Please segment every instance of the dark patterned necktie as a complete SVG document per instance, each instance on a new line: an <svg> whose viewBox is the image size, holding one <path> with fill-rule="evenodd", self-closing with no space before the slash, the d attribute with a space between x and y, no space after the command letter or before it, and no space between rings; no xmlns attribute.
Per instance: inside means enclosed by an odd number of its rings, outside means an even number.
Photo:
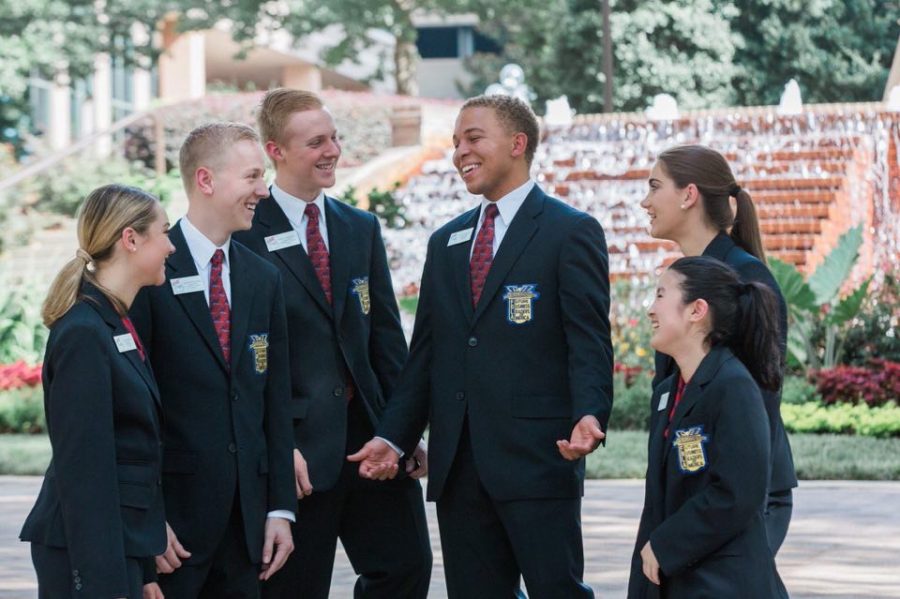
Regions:
<svg viewBox="0 0 900 599"><path fill-rule="evenodd" d="M211 262L210 274L209 305L212 318L219 342L222 350L226 365L230 365L230 310L222 279L222 274L224 258L224 253L222 249L217 249L212 257Z"/></svg>
<svg viewBox="0 0 900 599"><path fill-rule="evenodd" d="M305 209L305 214L308 219L306 231L307 241L307 252L315 271L317 278L329 304L332 304L332 291L330 277L330 269L329 254L319 228L319 208L315 203L309 203Z"/></svg>
<svg viewBox="0 0 900 599"><path fill-rule="evenodd" d="M476 238L470 262L470 275L473 306L477 306L493 259L493 246L495 227L495 221L498 211L496 204L490 203L484 210L484 220Z"/></svg>
<svg viewBox="0 0 900 599"><path fill-rule="evenodd" d="M121 317L123 325L133 338L139 355L142 361L145 361L145 351L139 336L132 322L128 316Z"/></svg>

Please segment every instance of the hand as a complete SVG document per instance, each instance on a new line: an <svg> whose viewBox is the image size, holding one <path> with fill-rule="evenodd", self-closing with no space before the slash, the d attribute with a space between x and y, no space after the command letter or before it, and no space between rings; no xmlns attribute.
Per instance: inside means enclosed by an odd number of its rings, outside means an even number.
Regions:
<svg viewBox="0 0 900 599"><path fill-rule="evenodd" d="M642 570L645 576L655 585L660 585L660 567L649 541L644 546L640 553L642 560Z"/></svg>
<svg viewBox="0 0 900 599"><path fill-rule="evenodd" d="M183 565L181 560L191 557L191 553L182 546L174 532L167 521L166 525L167 541L167 548L165 552L155 558L157 572L165 574L170 574Z"/></svg>
<svg viewBox="0 0 900 599"><path fill-rule="evenodd" d="M294 549L293 539L291 533L291 523L283 518L274 517L266 519L265 530L265 537L262 558L262 571L259 576L259 580L266 581L282 567L290 554Z"/></svg>
<svg viewBox="0 0 900 599"><path fill-rule="evenodd" d="M405 465L406 473L412 478L419 479L425 476L428 472L427 453L427 448L424 441L421 439L413 453L413 457L407 460Z"/></svg>
<svg viewBox="0 0 900 599"><path fill-rule="evenodd" d="M557 445L561 454L565 459L573 461L585 456L595 450L599 443L604 439L606 435L600 428L599 422L596 417L589 415L585 415L573 428L570 440L558 440Z"/></svg>
<svg viewBox="0 0 900 599"><path fill-rule="evenodd" d="M298 500L311 494L313 490L309 477L307 464L299 450L295 448L293 452L296 490Z"/></svg>
<svg viewBox="0 0 900 599"><path fill-rule="evenodd" d="M398 471L399 454L381 439L374 438L368 442L357 452L347 457L350 462L360 462L359 475L364 478L379 480L393 479Z"/></svg>
<svg viewBox="0 0 900 599"><path fill-rule="evenodd" d="M152 583L144 584L143 588L142 599L165 599L160 587L157 583Z"/></svg>

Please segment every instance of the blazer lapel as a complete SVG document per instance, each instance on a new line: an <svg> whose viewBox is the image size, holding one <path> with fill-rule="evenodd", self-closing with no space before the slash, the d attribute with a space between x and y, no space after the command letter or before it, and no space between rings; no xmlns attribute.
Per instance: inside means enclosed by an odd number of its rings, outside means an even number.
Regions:
<svg viewBox="0 0 900 599"><path fill-rule="evenodd" d="M480 207L475 209L463 220L463 225L456 231L464 231L471 228L473 233L468 241L447 247L449 259L451 263L453 282L456 289L462 312L467 321L471 325L474 314L473 310L470 277L470 257L472 245L474 243L475 233L480 214ZM451 235L456 232L452 230Z"/></svg>
<svg viewBox="0 0 900 599"><path fill-rule="evenodd" d="M350 257L353 252L351 245L353 241L352 228L337 200L326 197L325 202L326 223L329 241L329 256L333 303L333 311L335 323L339 325L343 312L349 287L350 267Z"/></svg>
<svg viewBox="0 0 900 599"><path fill-rule="evenodd" d="M536 218L543 211L544 193L535 185L514 217L493 260L478 304L475 309L473 323L478 320L504 280L507 274L539 228Z"/></svg>
<svg viewBox="0 0 900 599"><path fill-rule="evenodd" d="M180 303L199 333L222 368L227 371L227 368L204 293L199 291L175 295L176 300ZM170 238L177 251L166 259L167 283L171 284L171 279L194 276L198 275L197 269L181 229L180 224L176 224L170 231Z"/></svg>
<svg viewBox="0 0 900 599"><path fill-rule="evenodd" d="M331 318L333 313L316 275L315 270L306 251L300 244L271 252L282 261L293 275L307 290L326 315ZM264 230L262 234L266 236L293 231L293 227L275 200L272 196L261 201L257 207L257 214L258 222Z"/></svg>
<svg viewBox="0 0 900 599"><path fill-rule="evenodd" d="M231 365L231 373L236 372L242 354L248 345L245 341L247 337L250 313L253 305L253 298L258 287L255 283L256 274L252 270L247 263L247 257L242 246L232 241L230 249L231 305L231 328L230 335L231 349L230 353Z"/></svg>

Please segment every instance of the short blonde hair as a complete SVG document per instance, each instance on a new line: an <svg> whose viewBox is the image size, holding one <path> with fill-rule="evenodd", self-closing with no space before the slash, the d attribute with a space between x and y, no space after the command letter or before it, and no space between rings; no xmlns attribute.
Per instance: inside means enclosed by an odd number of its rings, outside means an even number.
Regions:
<svg viewBox="0 0 900 599"><path fill-rule="evenodd" d="M241 141L252 141L258 144L260 140L259 136L253 128L244 124L232 122L215 122L202 125L192 130L187 136L181 147L179 155L179 166L185 190L189 193L193 190L194 178L197 169L203 166L211 168L221 168L221 157L225 155L225 150Z"/></svg>
<svg viewBox="0 0 900 599"><path fill-rule="evenodd" d="M525 157L527 164L531 166L540 138L540 128L536 115L528 104L515 97L503 95L481 95L467 100L461 108L460 112L468 108L485 107L493 109L499 121L509 133L515 134L520 132L525 134L527 138Z"/></svg>
<svg viewBox="0 0 900 599"><path fill-rule="evenodd" d="M270 141L280 144L284 142L284 130L291 115L297 112L320 109L324 108L324 104L319 96L309 91L286 88L278 88L268 92L262 101L258 110L257 119L260 135L264 144Z"/></svg>

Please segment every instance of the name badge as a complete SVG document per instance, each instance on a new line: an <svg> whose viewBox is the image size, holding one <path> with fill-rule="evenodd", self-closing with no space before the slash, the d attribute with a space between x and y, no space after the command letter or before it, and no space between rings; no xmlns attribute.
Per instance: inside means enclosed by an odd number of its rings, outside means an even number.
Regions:
<svg viewBox="0 0 900 599"><path fill-rule="evenodd" d="M666 392L661 395L657 409L657 411L662 411L666 409L670 392Z"/></svg>
<svg viewBox="0 0 900 599"><path fill-rule="evenodd" d="M204 284L199 274L193 276L171 279L170 281L173 292L176 295L197 292L202 292L204 289Z"/></svg>
<svg viewBox="0 0 900 599"><path fill-rule="evenodd" d="M265 237L266 246L269 252L273 252L282 249L298 245L301 243L300 238L297 232L293 230Z"/></svg>
<svg viewBox="0 0 900 599"><path fill-rule="evenodd" d="M129 332L124 334L113 336L113 338L117 348L120 353L136 350L137 348L134 338Z"/></svg>
<svg viewBox="0 0 900 599"><path fill-rule="evenodd" d="M470 240L474 232L474 228L470 228L462 230L453 233L450 237L447 246L448 247L460 244L466 242Z"/></svg>

